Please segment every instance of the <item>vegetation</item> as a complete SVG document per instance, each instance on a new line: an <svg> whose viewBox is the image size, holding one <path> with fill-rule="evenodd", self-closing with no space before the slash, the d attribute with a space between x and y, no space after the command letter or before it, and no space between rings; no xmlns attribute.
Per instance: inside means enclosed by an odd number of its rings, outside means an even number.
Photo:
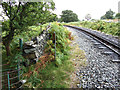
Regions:
<svg viewBox="0 0 120 90"><path fill-rule="evenodd" d="M8 20L4 20L3 22L0 21L1 24L2 22L2 26L0 26L1 29L2 27L2 41L3 39L2 48L2 64L9 64L6 66L2 65L2 70L6 70L19 69L16 67L19 61L21 62L20 64L22 65L24 60L26 62L27 60L22 56L22 52L19 47L19 39L23 37L23 42L29 41L33 37L35 37L39 35L42 31L42 30L46 30L46 26L48 26L48 22L52 22L54 23L51 23L51 27L49 31L50 35L50 39L48 40L44 51L43 56L41 56L36 64L32 64L27 67L23 66L22 71L23 69L23 79L27 80L27 82L22 86L25 88L69 88L71 84L70 85L71 80L70 75L74 72L76 68L73 66L84 66L86 65L84 52L80 50L78 45L74 45L74 47L70 47L71 40L73 40L73 36L71 36L71 32L68 31L61 23L53 22L53 21L57 21L58 19L57 15L50 11L55 9L55 3L53 2L17 2L19 3L8 1L10 2L3 2L1 5L3 9L4 14L8 17ZM96 30L110 34L118 36L120 35L120 31L117 27L120 25L117 23L109 23L101 21L91 22L86 21L80 22L76 22L74 21L79 21L78 18L77 14L73 13L73 11L69 10L63 10L62 13L60 20L62 22L67 22L65 23L71 22L73 22L68 25L73 25L80 26L93 29ZM114 12L110 10L104 15L103 19L104 18L112 19L114 14ZM91 19L91 17L89 13L86 17L87 20ZM79 60L74 62L73 62L73 59ZM119 14L117 14L116 17L119 18ZM15 80L14 82L18 81L18 79L13 79ZM10 76L16 76L11 74ZM55 46L55 41L56 43L56 49ZM1 41L0 44L1 46ZM76 47L75 49L73 48ZM17 72L16 75L18 74ZM5 79L7 78L6 76Z"/></svg>
<svg viewBox="0 0 120 90"><path fill-rule="evenodd" d="M62 22L74 22L79 20L77 14L76 13L72 13L74 12L70 10L64 10L63 12L62 10L61 21Z"/></svg>
<svg viewBox="0 0 120 90"><path fill-rule="evenodd" d="M58 18L56 14L52 13L49 17L50 17L49 19L49 23L50 22L58 21Z"/></svg>
<svg viewBox="0 0 120 90"><path fill-rule="evenodd" d="M113 12L110 8L110 10L106 12L107 13L100 18L102 19L114 19L114 16L115 12Z"/></svg>
<svg viewBox="0 0 120 90"><path fill-rule="evenodd" d="M75 84L77 83L79 83L72 80L75 79L74 75L76 74L74 73L78 67L80 68L82 66L86 66L86 62L84 52L81 50L80 50L78 45L74 43L75 44L71 43L72 44L71 48L72 49L68 51L68 52L72 53L68 55L68 59L65 59L63 60L61 65L57 67L55 66L56 62L46 62L46 64L43 62L48 59L44 59L47 58L47 55L43 55L39 60L34 66L31 66L27 68L29 72L28 72L23 75L25 80L26 78L27 80L28 81L24 84L24 88L36 88L34 89L41 88L73 88L70 86L76 86ZM39 67L36 71L36 69L39 65ZM39 63L43 63L43 67L42 64ZM31 71L32 73L32 74L30 73ZM77 48L74 48L75 47ZM74 82L74 85L73 83Z"/></svg>
<svg viewBox="0 0 120 90"><path fill-rule="evenodd" d="M23 65L23 79L27 80L28 81L24 84L24 88L69 88L69 86L68 82L70 82L70 74L73 70L72 63L69 59L70 57L70 49L71 49L69 45L70 44L70 40L73 40L73 37L72 37L70 32L64 27L60 24L55 22L51 24L51 28L49 32L50 32L51 36L50 40L47 41L47 46L46 44L45 50L43 56L39 58L38 62L35 64L30 65L29 67L24 67ZM20 49L18 49L19 45L19 38L23 38L24 42L28 41L29 40L33 37L38 36L41 32L41 26L31 26L27 29L31 29L26 32L22 32L20 35L16 35L11 43L12 47L11 50L13 54L11 55L13 56L6 57L5 52L5 47L3 46L2 54L3 56L4 61L1 63L5 64L9 64L9 66L5 67L3 65L3 70L14 67L15 69L15 66L20 59L21 63L22 61L26 61L23 57L20 51ZM54 56L55 54L55 50L54 41L55 39L54 32L56 32L56 60ZM49 24L44 24L43 26L42 24L42 29L46 29L46 26Z"/></svg>
<svg viewBox="0 0 120 90"><path fill-rule="evenodd" d="M67 88L69 87L67 83L65 83L70 81L69 76L70 75L69 73L73 71L73 68L71 67L72 63L70 60L68 60L70 57L70 45L69 47L70 42L73 38L70 32L60 24L55 22L51 24L51 29L49 31L51 35L50 41L49 39L47 42L47 46L46 44L44 55L41 57L40 57L38 62L34 65L29 66L28 68L24 68L24 76L23 74L24 79L27 79L27 81L25 85L24 84L24 88ZM56 59L55 56L55 32L56 34Z"/></svg>
<svg viewBox="0 0 120 90"><path fill-rule="evenodd" d="M15 35L21 34L21 32L28 30L30 29L27 29L29 25L30 26L35 25L39 23L43 24L47 22L48 22L49 19L46 18L51 14L50 10L54 10L55 6L54 2L20 2L17 4L16 2L12 2L8 1L10 2L4 2L1 4L3 9L4 13L9 19L4 21L3 23L2 21L2 28L3 36L2 34L3 45L5 46L6 50L7 56L10 56L11 54L10 45Z"/></svg>
<svg viewBox="0 0 120 90"><path fill-rule="evenodd" d="M120 26L120 24L119 23L109 22L102 21L98 20L98 21L91 22L89 21L85 21L77 22L69 23L69 25L73 25L87 28L94 29L92 30L97 30L103 32L107 34L110 34L116 36L120 36L120 31L118 27Z"/></svg>
<svg viewBox="0 0 120 90"><path fill-rule="evenodd" d="M74 39L71 44L71 49L72 47L71 52L70 57L71 55L70 59L73 63L72 67L74 67L74 71L75 73L71 73L71 77L70 78L71 80L69 88L79 88L75 85L79 84L79 79L78 81L76 77L75 79L76 76L76 72L79 72L79 69L77 68L82 68L87 66L87 64L88 64L86 60L85 53L83 50L80 50L79 46L75 41ZM75 48L74 49L74 47L75 47ZM82 77L82 76L81 75L81 77Z"/></svg>
<svg viewBox="0 0 120 90"><path fill-rule="evenodd" d="M18 61L22 62L23 61L27 61L23 58L22 53L19 48L19 39L22 38L23 38L23 42L25 42L31 40L31 38L37 36L42 32L41 27L42 26L31 26L27 29L30 29L23 32L20 33L22 34L16 35L15 35L10 45L11 49L12 55L7 57L5 53L6 53L5 47L6 46L2 45L2 64L10 64L6 66L8 67L4 66L6 67L3 66L2 68L3 70L6 69L11 69L11 65L12 67L15 66L16 63L17 65ZM42 29L46 29L46 25L44 25L43 24Z"/></svg>
<svg viewBox="0 0 120 90"><path fill-rule="evenodd" d="M117 13L115 17L119 19L120 19L120 13Z"/></svg>
<svg viewBox="0 0 120 90"><path fill-rule="evenodd" d="M4 12L9 19L2 22L2 31L3 29L2 36L3 40L2 51L2 64L8 64L7 66L3 66L1 70L6 70L17 69L17 67L18 61L22 62L23 61L27 62L27 60L23 58L22 53L20 50L19 45L19 39L23 37L23 42L25 42L29 40L33 37L37 36L41 33L43 29L46 29L47 24L44 23L49 22L56 21L57 19L57 15L50 12L50 10L54 10L54 2L48 2L50 3L42 2L19 2L18 4L13 2L4 2L1 4ZM66 83L70 81L69 75L70 77L70 72L74 71L72 66L71 68L72 62L69 60L70 56L70 49L71 49L69 45L71 40L73 39L70 32L60 24L55 22L56 23L52 23L51 28L49 32L51 34L51 38L47 42L43 56L39 58L39 61L35 64L25 67L22 68L24 74L23 75L23 79L26 79L27 81L24 86L24 87L29 88L64 88L69 87L68 83ZM56 59L55 56L55 32L56 34ZM39 26L38 27L39 24L44 24ZM11 87L15 89L15 86ZM14 81L13 79L14 83L17 79ZM49 18L46 17L50 16L49 17ZM15 75L10 75L13 76Z"/></svg>
<svg viewBox="0 0 120 90"><path fill-rule="evenodd" d="M56 65L58 65L62 63L62 59L63 61L66 57L67 58L68 53L69 49L68 43L69 45L69 39L71 39L70 34L72 34L68 31L60 24L59 25L53 24L51 30L49 31L51 34L51 39L48 41L47 46L46 52L48 52L52 53L53 56L55 53L54 54L55 50L54 47L55 47L53 42L55 42L55 36L54 32L56 33L56 56L57 54L56 59Z"/></svg>
<svg viewBox="0 0 120 90"><path fill-rule="evenodd" d="M73 68L71 67L72 63L71 62L67 60L68 61L64 61L64 63L62 63L60 67L56 67L54 63L54 62L52 63L47 64L49 63L43 64L47 66L42 68L43 69L39 68L37 71L33 71L38 67L35 66L39 65L38 66L42 64L38 64L40 63L38 61L37 63L34 67L32 64L32 66L28 68L31 72L33 72L31 75L29 71L29 73L25 73L23 76L25 77L23 78L28 80L27 81L24 85L23 87L26 88L68 88L68 86L66 82L69 82L70 81L69 76L70 76L69 72L73 71Z"/></svg>

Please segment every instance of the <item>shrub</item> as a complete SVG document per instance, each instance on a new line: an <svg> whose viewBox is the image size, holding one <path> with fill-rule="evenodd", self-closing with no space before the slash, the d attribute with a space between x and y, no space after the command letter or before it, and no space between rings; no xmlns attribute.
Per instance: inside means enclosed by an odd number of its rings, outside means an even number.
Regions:
<svg viewBox="0 0 120 90"><path fill-rule="evenodd" d="M56 37L56 60L54 56L54 58L57 66L63 63L61 62L67 59L67 55L69 54L69 48L70 50L69 43L69 42L72 37L71 38L71 33L64 27L63 26L63 25L56 23L52 23L51 28L49 31L49 32L51 35L51 36L50 40L47 41L46 52L48 52L52 53L53 57L55 54L55 35Z"/></svg>

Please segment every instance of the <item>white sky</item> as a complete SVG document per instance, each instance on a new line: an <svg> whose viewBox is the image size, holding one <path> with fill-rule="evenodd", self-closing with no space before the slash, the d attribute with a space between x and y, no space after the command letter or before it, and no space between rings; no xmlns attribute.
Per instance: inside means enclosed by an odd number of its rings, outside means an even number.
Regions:
<svg viewBox="0 0 120 90"><path fill-rule="evenodd" d="M104 15L106 12L107 11L110 9L116 13L118 13L118 3L120 0L53 0L55 3L56 10L53 12L55 13L59 16L63 10L71 10L75 13L77 14L79 19L82 20L86 17L84 16L89 13L90 14L91 14L92 19L100 19L100 17Z"/></svg>
<svg viewBox="0 0 120 90"><path fill-rule="evenodd" d="M86 14L91 14L92 19L100 19L100 17L104 15L106 12L107 11L110 9L116 13L118 13L118 3L120 0L53 0L55 3L56 10L53 12L55 13L59 16L57 17L61 17L58 15L61 15L61 12L64 10L71 10L75 13L77 14L79 19L82 20L84 19ZM1 13L1 8L0 11ZM1 20L1 16L0 18Z"/></svg>

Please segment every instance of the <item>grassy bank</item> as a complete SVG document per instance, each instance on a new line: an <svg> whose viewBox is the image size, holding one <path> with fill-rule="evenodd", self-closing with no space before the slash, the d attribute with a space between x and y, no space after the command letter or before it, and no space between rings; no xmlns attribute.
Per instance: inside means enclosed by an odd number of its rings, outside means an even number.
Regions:
<svg viewBox="0 0 120 90"><path fill-rule="evenodd" d="M100 31L105 33L108 34L115 36L119 36L120 38L120 28L119 30L120 24L119 23L109 22L102 21L98 20L99 21L89 22L91 21L86 21L74 22L68 23L68 25L72 25L81 27L88 28L94 30Z"/></svg>
<svg viewBox="0 0 120 90"><path fill-rule="evenodd" d="M47 42L43 55L44 56L41 56L36 64L31 64L30 66L26 67L23 66L22 70L23 72L22 78L27 81L23 86L23 88L27 88L25 89L32 88L70 88L72 85L74 75L76 70L76 65L77 67L84 66L85 64L85 62L83 58L85 58L84 53L83 51L79 50L77 46L71 45L72 44L73 36L71 36L71 32L68 31L62 24L54 22L54 23L51 24L51 28L49 31L51 37L50 38ZM20 35L16 35L14 38L14 39L11 44L13 55L9 57L6 57L4 47L3 45L3 53L2 51L3 57L4 63L10 64L9 65L8 67L4 67L4 69L11 68L9 67L14 66L17 61L20 60L26 61L21 54L19 47L19 38L23 38L24 42L29 40L33 37L38 36L41 32L41 27L39 26L31 26L33 27L29 27L30 31L21 33ZM56 59L55 56L55 46L54 42L55 38L54 31L56 34ZM46 30L45 29L48 24L46 24L42 26L42 29ZM73 59L79 59L78 61L74 61ZM72 74L73 76L71 76ZM74 82L76 82L75 80Z"/></svg>
<svg viewBox="0 0 120 90"><path fill-rule="evenodd" d="M24 88L65 88L69 87L69 84L66 83L70 81L69 75L70 77L70 72L74 71L73 70L73 67L71 67L72 63L73 62L69 61L70 55L70 51L71 49L69 45L71 40L72 40L71 33L59 23L55 23L57 22L51 24L51 29L49 31L51 37L50 38L47 42L47 46L46 44L43 56L40 57L37 63L32 65L28 67L24 67L24 72L23 77L28 81L24 84ZM55 43L54 45L55 36L54 31L56 34L56 59L55 56Z"/></svg>
<svg viewBox="0 0 120 90"><path fill-rule="evenodd" d="M48 52L53 53L52 50L53 49L54 49L52 45L52 41L51 44L49 39L48 41L48 45L45 47L49 47L51 48L47 48L47 52L45 53L44 54L35 65L33 65L27 68L28 69L24 75L23 74L24 79L27 79L27 81L24 85L24 88L58 88L71 88L72 85L77 86L74 84L79 83L75 81L77 80L73 80L77 67L78 68L86 65L85 55L83 51L79 49L78 45L74 44L73 46L73 42L70 40L73 40L73 36L71 36L71 33L65 28L60 24L56 23L55 22L52 26L50 33L54 34L53 33L55 30L57 35L57 49L56 49L58 53L56 53L58 58L55 60L54 61L54 56L50 56L53 54L47 54L50 53ZM53 40L52 36L51 35L51 40ZM65 42L65 45L64 46L60 44L64 44ZM76 59L76 61L72 60L75 59ZM65 38L61 38L61 36L63 37ZM59 60L61 61L57 61L57 59ZM64 39L66 40L61 40ZM51 57L51 61L50 59ZM66 36L63 36L64 35ZM26 71L26 68L25 69Z"/></svg>

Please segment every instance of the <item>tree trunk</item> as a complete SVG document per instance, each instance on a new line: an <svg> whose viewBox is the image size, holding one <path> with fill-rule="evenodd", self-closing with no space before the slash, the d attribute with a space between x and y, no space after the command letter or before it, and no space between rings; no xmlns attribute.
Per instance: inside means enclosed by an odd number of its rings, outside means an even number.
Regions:
<svg viewBox="0 0 120 90"><path fill-rule="evenodd" d="M7 56L10 56L11 55L10 42L11 41L3 41L3 43L5 47Z"/></svg>
<svg viewBox="0 0 120 90"><path fill-rule="evenodd" d="M2 41L3 39L3 44L5 47L7 56L10 56L12 54L11 51L10 46L11 42L13 39L14 34L14 30L10 32L9 33L7 36L3 37Z"/></svg>

